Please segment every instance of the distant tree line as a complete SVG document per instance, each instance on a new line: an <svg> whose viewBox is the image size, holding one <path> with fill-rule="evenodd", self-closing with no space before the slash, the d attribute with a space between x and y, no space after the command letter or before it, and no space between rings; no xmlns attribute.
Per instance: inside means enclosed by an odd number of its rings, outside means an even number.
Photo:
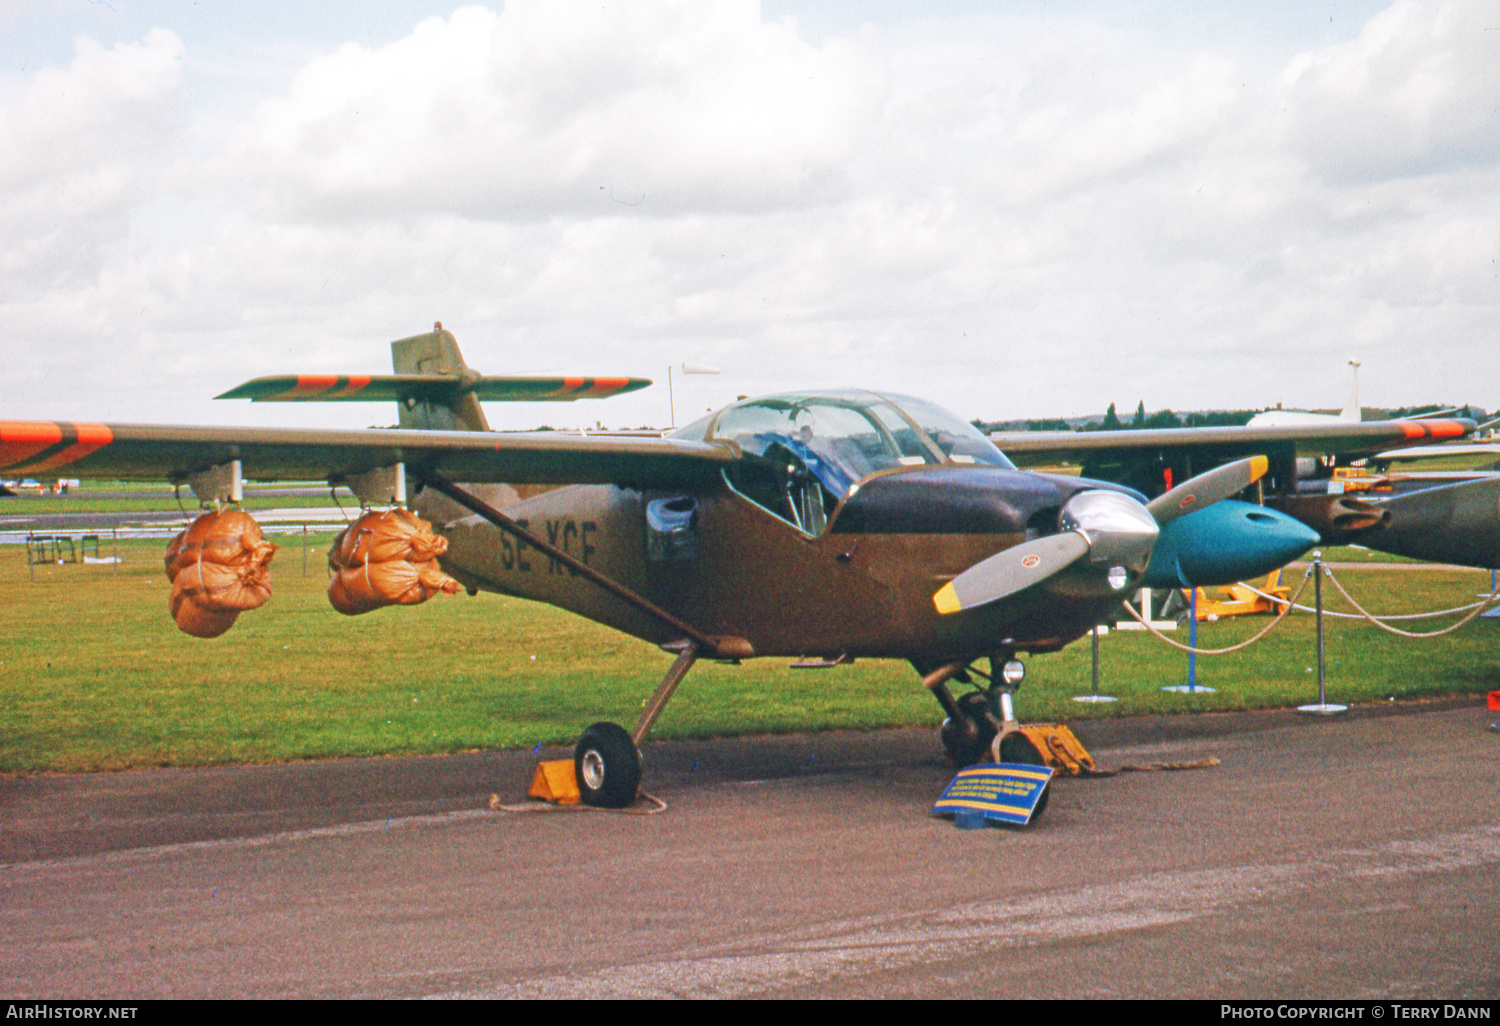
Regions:
<svg viewBox="0 0 1500 1026"><path fill-rule="evenodd" d="M1224 410L1192 412L1179 416L1168 408L1148 414L1141 400L1129 421L1121 420L1114 404L1110 404L1103 417L1061 418L989 422L978 419L971 422L983 433L999 431L1099 431L1189 427L1241 426L1264 410ZM1439 403L1393 409L1362 408L1365 421L1394 419L1423 416L1446 411L1447 415L1483 421L1489 416L1483 408L1467 405L1455 410ZM1337 415L1337 410L1315 411Z"/></svg>

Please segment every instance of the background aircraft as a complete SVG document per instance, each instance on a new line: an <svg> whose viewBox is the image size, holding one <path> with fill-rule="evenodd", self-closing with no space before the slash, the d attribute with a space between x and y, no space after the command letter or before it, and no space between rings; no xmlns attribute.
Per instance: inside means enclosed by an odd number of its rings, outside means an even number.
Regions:
<svg viewBox="0 0 1500 1026"><path fill-rule="evenodd" d="M1461 478L1421 477L1397 486L1390 481L1367 480L1357 488L1348 485L1360 477L1340 469L1401 448L1463 438L1476 431L1475 421L1465 418L1432 418L1358 422L1340 416L1314 420L1246 426L1079 432L994 432L989 437L1021 466L1054 465L1062 460L1080 463L1082 476L1120 482L1149 496L1159 494L1185 478L1252 453L1267 454L1271 467L1259 485L1264 506L1286 513L1316 531L1324 544L1356 543L1390 553L1446 563L1490 568L1500 566L1500 475L1467 475Z"/></svg>
<svg viewBox="0 0 1500 1026"><path fill-rule="evenodd" d="M549 602L663 647L678 656L632 730L602 722L586 730L574 754L580 788L591 804L622 805L634 799L640 774L639 744L695 660L786 656L811 666L833 666L862 656L910 660L949 715L943 741L956 763L975 761L993 746L1009 760L1041 761L1015 727L1009 696L1023 674L1017 653L1055 651L1106 619L1124 596L1152 574L1156 549L1172 549L1172 575L1189 566L1197 584L1226 583L1280 566L1312 544L1316 536L1289 518L1252 507L1223 517L1215 501L1251 488L1268 463L1254 454L1178 484L1152 501L1122 485L1021 471L972 426L926 401L850 390L782 394L740 402L662 438L491 433L478 400L597 397L645 385L644 379L512 379L484 377L466 366L453 336L438 324L433 332L391 343L396 374L257 378L223 396L268 401L395 401L399 427L349 431L119 425L0 421L0 471L19 476L62 468L79 477L164 480L190 486L205 504L238 499L243 479L323 480L349 486L366 506L409 501L447 541L441 567L473 592L487 590ZM946 684L976 677L988 685L955 701Z"/></svg>

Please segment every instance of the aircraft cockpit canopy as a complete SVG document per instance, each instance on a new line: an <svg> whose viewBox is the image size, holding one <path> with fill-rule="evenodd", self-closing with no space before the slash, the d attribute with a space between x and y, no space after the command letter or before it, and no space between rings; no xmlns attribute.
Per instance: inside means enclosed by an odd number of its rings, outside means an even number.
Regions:
<svg viewBox="0 0 1500 1026"><path fill-rule="evenodd" d="M676 437L732 440L749 456L757 457L731 483L749 497L810 534L820 534L833 507L859 481L872 473L903 468L964 464L1014 469L1014 465L972 425L925 400L850 390L809 393L789 393L766 396L738 403L675 432ZM756 463L772 467L778 480L757 481Z"/></svg>

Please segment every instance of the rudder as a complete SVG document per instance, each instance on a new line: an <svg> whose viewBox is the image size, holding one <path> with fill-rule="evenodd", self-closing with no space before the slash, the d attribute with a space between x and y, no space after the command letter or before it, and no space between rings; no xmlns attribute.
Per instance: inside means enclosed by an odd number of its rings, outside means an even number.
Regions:
<svg viewBox="0 0 1500 1026"><path fill-rule="evenodd" d="M433 332L394 341L391 345L394 372L399 375L439 375L456 378L460 382L471 385L479 381L480 375L465 363L454 335L436 321ZM400 428L436 430L484 431L491 430L481 405L471 391L463 389L450 398L440 399L429 396L411 396L398 403Z"/></svg>

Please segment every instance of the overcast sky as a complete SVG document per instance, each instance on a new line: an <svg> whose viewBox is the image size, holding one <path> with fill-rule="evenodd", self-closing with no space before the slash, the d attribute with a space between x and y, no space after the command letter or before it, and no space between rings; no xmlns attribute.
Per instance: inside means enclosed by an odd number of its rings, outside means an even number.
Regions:
<svg viewBox="0 0 1500 1026"><path fill-rule="evenodd" d="M678 424L745 393L845 385L923 395L967 418L1066 416L1119 408L1339 407L1348 391L1348 359L1359 359L1365 405L1500 404L1500 4L1484 2L1025 3L518 1L481 7L418 2L260 3L0 0L0 416L132 422L365 426L395 419L386 407L212 403L213 394L268 373L390 372L388 342L445 323L479 371L637 374L659 384L632 397L568 405L486 407L495 426L667 424L667 365L714 364L722 376L676 378Z"/></svg>

